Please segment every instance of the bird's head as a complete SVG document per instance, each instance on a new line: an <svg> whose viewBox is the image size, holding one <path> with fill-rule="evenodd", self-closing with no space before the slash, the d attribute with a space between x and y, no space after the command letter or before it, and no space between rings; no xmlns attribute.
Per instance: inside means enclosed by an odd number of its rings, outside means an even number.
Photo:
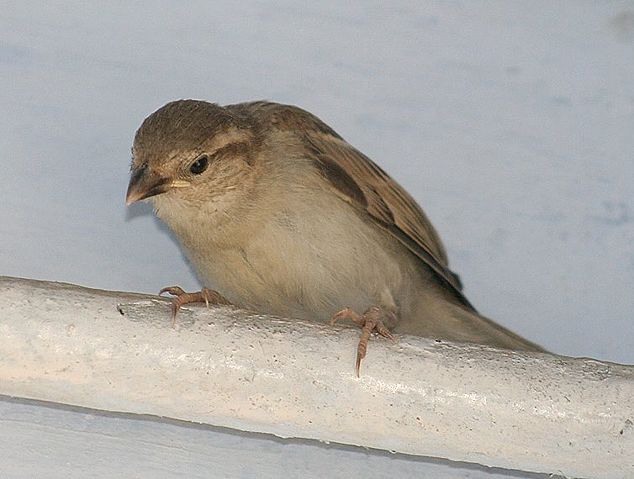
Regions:
<svg viewBox="0 0 634 479"><path fill-rule="evenodd" d="M194 100L179 100L167 104L146 118L136 133L132 150L133 158L131 168L131 175L126 198L127 205L146 199L151 199L157 209L163 206L177 205L177 209L186 208L208 208L215 203L220 204L235 196L236 190L244 190L254 175L252 166L257 144L253 126L248 119L239 116L215 104Z"/></svg>

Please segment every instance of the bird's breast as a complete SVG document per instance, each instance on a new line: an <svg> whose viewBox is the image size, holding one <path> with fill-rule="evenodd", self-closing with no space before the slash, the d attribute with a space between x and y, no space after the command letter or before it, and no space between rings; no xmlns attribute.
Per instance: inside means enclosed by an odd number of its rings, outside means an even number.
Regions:
<svg viewBox="0 0 634 479"><path fill-rule="evenodd" d="M332 204L295 205L279 209L262 221L247 235L232 243L225 241L215 243L190 245L188 254L206 285L216 289L237 305L265 313L312 320L327 320L335 312L344 307L351 307L361 311L373 304L390 303L407 275L397 255L399 246L377 226L362 220L348 205Z"/></svg>

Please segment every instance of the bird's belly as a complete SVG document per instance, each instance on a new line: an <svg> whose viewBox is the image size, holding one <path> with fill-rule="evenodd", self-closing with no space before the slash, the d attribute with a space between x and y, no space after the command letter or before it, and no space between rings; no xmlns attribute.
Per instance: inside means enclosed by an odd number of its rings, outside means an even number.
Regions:
<svg viewBox="0 0 634 479"><path fill-rule="evenodd" d="M347 306L360 312L373 305L381 305L392 309L396 307L394 298L407 276L393 252L384 244L386 239L371 229L367 231L350 231L335 227L311 228L301 234L289 234L288 230L273 225L256 234L249 243L238 248L224 249L216 252L210 261L195 262L206 285L216 289L236 305L264 313L303 319L325 321L335 312ZM356 224L356 228L365 228L364 224Z"/></svg>

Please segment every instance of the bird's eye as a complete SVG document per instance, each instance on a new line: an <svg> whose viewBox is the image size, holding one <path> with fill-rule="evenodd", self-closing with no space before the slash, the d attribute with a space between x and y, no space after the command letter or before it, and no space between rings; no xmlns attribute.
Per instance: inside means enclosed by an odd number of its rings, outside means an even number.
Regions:
<svg viewBox="0 0 634 479"><path fill-rule="evenodd" d="M208 163L208 156L204 155L198 158L195 162L190 165L190 172L195 175L198 175L202 173L207 169Z"/></svg>

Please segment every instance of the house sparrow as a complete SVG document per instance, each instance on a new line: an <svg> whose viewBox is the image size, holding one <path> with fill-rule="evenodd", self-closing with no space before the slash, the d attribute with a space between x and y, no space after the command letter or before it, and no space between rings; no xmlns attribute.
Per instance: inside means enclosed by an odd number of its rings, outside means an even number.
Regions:
<svg viewBox="0 0 634 479"><path fill-rule="evenodd" d="M182 304L199 301L234 305L272 315L322 321L352 320L362 328L356 363L357 375L372 331L391 339L391 332L482 344L514 350L544 351L539 347L480 315L464 295L459 278L449 269L446 251L434 227L413 198L384 171L314 115L298 107L262 101L223 106L203 101L183 100L170 102L146 118L135 134L127 205L147 198L152 201L157 216L173 230L203 282L221 293L204 288L200 293L186 293L176 286L161 291L174 294L173 315Z"/></svg>

